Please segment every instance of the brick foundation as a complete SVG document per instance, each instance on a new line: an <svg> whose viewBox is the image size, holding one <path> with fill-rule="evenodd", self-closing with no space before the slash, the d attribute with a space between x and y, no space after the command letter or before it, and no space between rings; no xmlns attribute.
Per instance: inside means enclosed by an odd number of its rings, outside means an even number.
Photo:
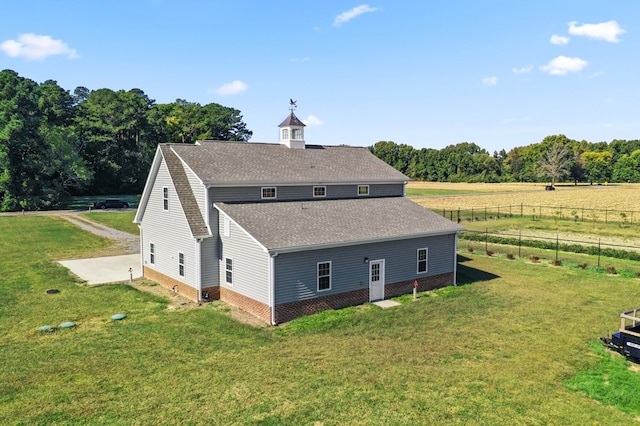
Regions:
<svg viewBox="0 0 640 426"><path fill-rule="evenodd" d="M424 277L417 279L418 283L418 290L420 292L434 289L453 284L453 272L449 273L432 276ZM385 286L385 298L395 297L400 295L412 293L415 279L391 284Z"/></svg>
<svg viewBox="0 0 640 426"><path fill-rule="evenodd" d="M369 287L344 293L330 295L299 301L276 305L275 319L277 325L302 316L310 315L325 310L336 309L363 304L369 301ZM209 293L208 301L221 300L248 312L266 322L271 324L271 309L265 304L238 293L228 288L214 286L203 288L201 291ZM147 267L143 267L143 276L154 281L167 288L173 289L184 296L193 300L197 300L197 290L190 286ZM425 291L453 284L453 272L439 275L418 278L418 291ZM385 298L389 298L412 293L415 279L385 285Z"/></svg>
<svg viewBox="0 0 640 426"><path fill-rule="evenodd" d="M143 267L143 276L158 283L164 287L175 291L184 296L195 301L198 299L196 289L182 282L161 273L148 267Z"/></svg>
<svg viewBox="0 0 640 426"><path fill-rule="evenodd" d="M368 302L369 298L369 288L344 293L329 295L311 299L280 304L276 306L275 320L277 324L283 323L302 316L309 315L325 310L332 309L337 309L349 306L358 305Z"/></svg>
<svg viewBox="0 0 640 426"><path fill-rule="evenodd" d="M269 306L265 304L243 295L224 287L219 287L219 293L220 299L243 310L248 312L257 317L270 324L271 322L271 310Z"/></svg>
<svg viewBox="0 0 640 426"><path fill-rule="evenodd" d="M369 300L369 288L349 292L331 295L300 301L286 303L277 305L276 308L275 319L277 324L283 323L302 316L309 315L325 310L332 309L337 309L367 303ZM418 291L425 291L453 284L453 273L447 273L445 274L425 277L418 279ZM406 281L385 285L385 298L389 298L405 294L409 294L413 292L414 284L415 279Z"/></svg>

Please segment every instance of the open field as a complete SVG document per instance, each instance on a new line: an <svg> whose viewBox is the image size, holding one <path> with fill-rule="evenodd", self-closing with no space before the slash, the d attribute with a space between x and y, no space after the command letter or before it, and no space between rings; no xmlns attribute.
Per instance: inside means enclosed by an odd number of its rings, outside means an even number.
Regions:
<svg viewBox="0 0 640 426"><path fill-rule="evenodd" d="M555 191L544 191L544 184L516 183L503 183L495 184L473 183L412 182L407 185L407 194L418 193L422 190L427 191L454 191L449 193L454 195L427 195L423 198L415 198L414 201L431 209L465 209L513 205L517 207L521 204L537 206L559 206L581 208L611 209L629 211L635 210L640 218L640 184L620 184L604 186L593 185L567 186L559 185ZM456 191L468 191L472 192L460 196Z"/></svg>
<svg viewBox="0 0 640 426"><path fill-rule="evenodd" d="M612 397L609 390L625 383L628 394L637 395L636 373L627 371L623 359L599 352L593 342L618 326L618 312L640 305L640 280L589 269L550 266L462 251L459 278L464 285L422 294L416 303L408 296L400 297L401 306L386 310L367 305L306 317L279 328L256 328L233 321L218 302L194 308L168 310L166 299L123 285L90 287L78 282L51 259L96 253L105 248L106 241L84 232L55 217L31 216L23 217L0 217L0 267L3 273L0 289L0 327L3 331L0 348L0 424L355 424L613 424L634 422L640 415L637 402ZM35 331L39 325L76 321L77 328L44 334ZM128 318L118 323L109 320L113 313L126 313ZM612 358L617 370L604 381L609 363ZM583 392L603 394L599 403ZM60 289L58 295L45 294L48 288Z"/></svg>

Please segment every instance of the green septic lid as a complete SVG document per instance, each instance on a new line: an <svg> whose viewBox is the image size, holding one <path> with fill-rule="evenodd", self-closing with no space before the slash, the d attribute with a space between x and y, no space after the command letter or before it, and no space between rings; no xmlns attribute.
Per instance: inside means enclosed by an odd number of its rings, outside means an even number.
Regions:
<svg viewBox="0 0 640 426"><path fill-rule="evenodd" d="M67 321L69 322L64 322L59 325L59 328L71 328L76 326L76 324L75 322Z"/></svg>
<svg viewBox="0 0 640 426"><path fill-rule="evenodd" d="M51 332L55 331L55 327L51 325L44 325L37 328L37 330L41 332Z"/></svg>
<svg viewBox="0 0 640 426"><path fill-rule="evenodd" d="M115 321L124 319L127 316L124 314L115 314L111 316L111 319Z"/></svg>

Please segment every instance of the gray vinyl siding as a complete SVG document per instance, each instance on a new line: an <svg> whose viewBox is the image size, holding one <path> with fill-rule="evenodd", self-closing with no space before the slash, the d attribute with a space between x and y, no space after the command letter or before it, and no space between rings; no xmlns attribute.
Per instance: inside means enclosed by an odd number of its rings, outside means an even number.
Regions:
<svg viewBox="0 0 640 426"><path fill-rule="evenodd" d="M367 185L366 181L359 184L341 185L316 184L312 185L288 186L275 186L277 188L277 198L274 200L283 201L309 200L316 199L337 199L358 198L357 189L359 185ZM227 202L240 201L245 202L252 201L263 201L261 197L261 188L275 185L266 184L262 186L244 187L214 187L210 189L210 202ZM379 197L400 196L404 196L404 184L399 183L395 184L369 184L369 193L368 197ZM326 197L313 197L313 186L326 186Z"/></svg>
<svg viewBox="0 0 640 426"><path fill-rule="evenodd" d="M263 303L269 304L269 270L270 256L265 249L232 221L230 222L229 237L225 236L223 231L225 214L219 213L218 230L220 238L220 266L219 270L220 286L224 287ZM233 279L232 286L226 283L225 258L231 258L233 262Z"/></svg>
<svg viewBox="0 0 640 426"><path fill-rule="evenodd" d="M159 168L157 176L151 187L149 198L141 224L142 229L143 265L196 288L196 256L195 241L191 236L190 228L181 207L167 168L163 160ZM178 252L184 253L185 259L185 277L180 276L178 266ZM169 211L163 211L163 187L167 187L169 191ZM155 265L149 265L149 243L155 243Z"/></svg>
<svg viewBox="0 0 640 426"><path fill-rule="evenodd" d="M319 250L282 254L275 258L275 278L276 282L275 297L276 305L289 302L351 291L369 287L369 265L363 260L385 260L385 285L422 277L442 274L453 271L455 255L455 234L421 238ZM331 282L331 290L317 292L317 262L332 261ZM428 248L428 273L417 274L417 252L418 248Z"/></svg>

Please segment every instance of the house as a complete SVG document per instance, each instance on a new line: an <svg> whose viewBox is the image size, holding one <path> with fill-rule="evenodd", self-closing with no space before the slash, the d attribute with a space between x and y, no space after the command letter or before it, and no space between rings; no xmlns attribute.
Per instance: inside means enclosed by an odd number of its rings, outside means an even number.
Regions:
<svg viewBox="0 0 640 426"><path fill-rule="evenodd" d="M134 221L140 227L141 257L144 276L197 301L222 299L274 325L311 313L374 301L412 292L416 280L420 291L455 284L457 236L462 227L405 198L406 176L373 155L367 148L307 145L304 139L304 125L292 112L280 126L280 144L210 141L200 141L195 144L162 144L158 147Z"/></svg>

